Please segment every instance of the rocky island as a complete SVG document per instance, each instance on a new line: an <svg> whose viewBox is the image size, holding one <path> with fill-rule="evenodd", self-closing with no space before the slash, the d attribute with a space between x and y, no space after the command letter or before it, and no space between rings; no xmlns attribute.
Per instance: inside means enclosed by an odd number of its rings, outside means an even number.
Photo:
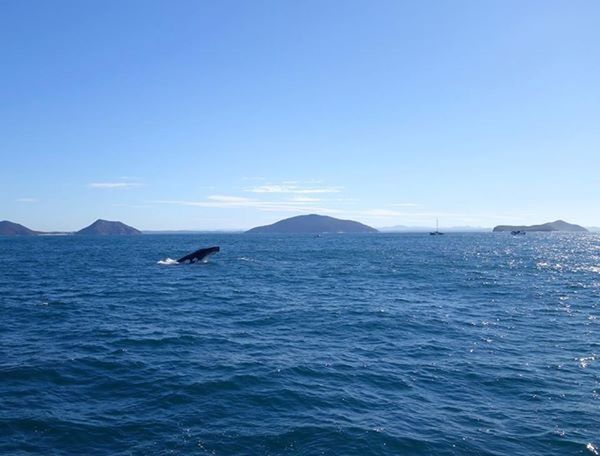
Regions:
<svg viewBox="0 0 600 456"><path fill-rule="evenodd" d="M25 235L27 236L40 234L40 232L35 231L28 228L20 224L8 221L0 221L0 235L10 236L17 235Z"/></svg>
<svg viewBox="0 0 600 456"><path fill-rule="evenodd" d="M99 219L87 227L80 230L75 233L77 235L137 235L142 234L140 231L119 221L111 221Z"/></svg>
<svg viewBox="0 0 600 456"><path fill-rule="evenodd" d="M119 221L110 221L99 219L87 227L75 232L51 232L35 231L20 224L9 221L0 221L0 236L13 236L52 235L70 235L74 234L81 235L135 235L142 234L142 232Z"/></svg>
<svg viewBox="0 0 600 456"><path fill-rule="evenodd" d="M493 230L493 232L511 232L515 231L526 232L588 232L587 229L579 225L568 223L562 220L557 220L557 221L545 223L540 225L522 226L502 225L496 226Z"/></svg>
<svg viewBox="0 0 600 456"><path fill-rule="evenodd" d="M247 233L300 234L343 233L371 233L378 232L376 229L358 222L350 220L344 220L331 217L314 214L293 217L279 221L270 225L256 227L247 231Z"/></svg>

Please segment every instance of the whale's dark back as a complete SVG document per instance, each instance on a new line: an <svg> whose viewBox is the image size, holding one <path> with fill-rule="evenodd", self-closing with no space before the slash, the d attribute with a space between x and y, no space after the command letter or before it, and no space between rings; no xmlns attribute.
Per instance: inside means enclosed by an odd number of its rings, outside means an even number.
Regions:
<svg viewBox="0 0 600 456"><path fill-rule="evenodd" d="M208 257L220 251L220 247L214 246L215 247L204 248L200 249L181 258L176 261L179 263L196 263L205 261Z"/></svg>

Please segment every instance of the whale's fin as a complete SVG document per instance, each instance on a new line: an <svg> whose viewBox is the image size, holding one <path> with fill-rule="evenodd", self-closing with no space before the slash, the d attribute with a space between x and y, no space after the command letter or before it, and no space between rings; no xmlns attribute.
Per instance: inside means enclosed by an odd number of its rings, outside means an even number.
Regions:
<svg viewBox="0 0 600 456"><path fill-rule="evenodd" d="M177 260L177 263L182 264L198 263L203 262L207 262L209 257L220 251L220 248L217 246L212 247L200 249L181 258Z"/></svg>

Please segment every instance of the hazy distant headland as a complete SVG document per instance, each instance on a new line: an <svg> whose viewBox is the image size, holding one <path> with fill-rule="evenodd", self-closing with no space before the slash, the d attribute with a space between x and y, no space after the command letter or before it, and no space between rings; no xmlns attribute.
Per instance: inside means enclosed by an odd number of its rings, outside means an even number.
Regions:
<svg viewBox="0 0 600 456"><path fill-rule="evenodd" d="M435 226L418 226L396 225L394 226L390 226L378 228L379 231L383 233L428 233L436 229ZM447 232L465 233L470 232L489 232L492 227L466 226L450 226L448 227L444 226L442 231ZM439 230L442 230L441 226Z"/></svg>
<svg viewBox="0 0 600 456"><path fill-rule="evenodd" d="M142 234L155 235L176 235L209 234L237 234L242 233L246 230L240 229L202 230L203 229L192 230L194 229L189 230L142 230Z"/></svg>
<svg viewBox="0 0 600 456"><path fill-rule="evenodd" d="M492 232L509 232L513 231L530 232L588 232L587 229L579 225L568 223L562 220L555 221L537 225L525 226L499 225L494 228Z"/></svg>
<svg viewBox="0 0 600 456"><path fill-rule="evenodd" d="M285 219L269 225L256 227L249 230L245 233L266 233L289 234L310 234L333 233L373 233L378 232L376 229L361 223L350 220L344 220L331 217L313 214L302 215Z"/></svg>

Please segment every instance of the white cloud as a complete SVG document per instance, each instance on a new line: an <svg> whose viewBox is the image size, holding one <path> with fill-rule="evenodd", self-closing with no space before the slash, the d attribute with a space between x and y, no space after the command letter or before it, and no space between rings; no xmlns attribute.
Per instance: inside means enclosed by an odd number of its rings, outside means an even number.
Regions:
<svg viewBox="0 0 600 456"><path fill-rule="evenodd" d="M275 184L263 185L245 189L246 192L255 193L271 193L294 194L313 194L334 193L338 193L342 191L342 187L327 187L305 186L297 184L287 183Z"/></svg>
<svg viewBox="0 0 600 456"><path fill-rule="evenodd" d="M118 179L122 181L142 181L142 178L134 176L119 176Z"/></svg>
<svg viewBox="0 0 600 456"><path fill-rule="evenodd" d="M154 201L154 203L209 208L253 208L261 211L276 212L315 212L338 213L338 210L324 207L319 207L309 204L311 201L297 201L293 200L279 201L267 201L228 195L212 195L203 200L194 201L192 200L164 200Z"/></svg>
<svg viewBox="0 0 600 456"><path fill-rule="evenodd" d="M242 203L251 202L252 200L248 198L244 197L231 196L223 195L212 195L207 197L207 199L211 201L215 201L223 203Z"/></svg>
<svg viewBox="0 0 600 456"><path fill-rule="evenodd" d="M153 206L148 204L136 204L118 203L114 203L113 206L116 207L122 207L140 209L149 209L153 208Z"/></svg>
<svg viewBox="0 0 600 456"><path fill-rule="evenodd" d="M141 186L142 184L138 182L94 182L87 185L91 188L100 189L128 189Z"/></svg>
<svg viewBox="0 0 600 456"><path fill-rule="evenodd" d="M375 217L396 217L408 215L406 213L393 210L385 209L371 209L363 212L364 215Z"/></svg>
<svg viewBox="0 0 600 456"><path fill-rule="evenodd" d="M19 198L18 197L17 202L28 203L37 203L38 201L38 199L34 198L25 197L23 198Z"/></svg>
<svg viewBox="0 0 600 456"><path fill-rule="evenodd" d="M309 197L300 196L296 196L291 199L291 201L296 202L301 202L305 203L310 202L317 202L321 201L319 198Z"/></svg>
<svg viewBox="0 0 600 456"><path fill-rule="evenodd" d="M419 205L420 204L412 203L395 203L391 205L394 207L418 207Z"/></svg>

